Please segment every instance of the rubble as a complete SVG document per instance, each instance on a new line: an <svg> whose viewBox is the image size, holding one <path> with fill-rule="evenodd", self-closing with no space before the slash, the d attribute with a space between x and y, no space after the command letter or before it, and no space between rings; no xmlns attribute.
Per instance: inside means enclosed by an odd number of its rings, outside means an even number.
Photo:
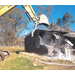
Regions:
<svg viewBox="0 0 75 75"><path fill-rule="evenodd" d="M49 57L54 57L52 58L57 57L59 59L68 60L72 60L73 51L75 48L75 41L74 36L75 38L75 32L71 32L61 31L47 30L37 30L34 32L34 36L32 37L31 38L31 34L27 35L25 39L25 51L28 52L32 52L37 53L43 55L47 55Z"/></svg>

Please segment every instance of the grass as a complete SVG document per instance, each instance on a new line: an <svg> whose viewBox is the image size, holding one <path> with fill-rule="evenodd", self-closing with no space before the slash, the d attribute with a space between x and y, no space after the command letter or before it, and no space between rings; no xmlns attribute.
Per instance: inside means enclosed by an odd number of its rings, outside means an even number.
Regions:
<svg viewBox="0 0 75 75"><path fill-rule="evenodd" d="M5 60L1 62L0 63L0 70L29 70L42 69L44 67L41 65L34 66L34 64L32 63L35 63L23 57L19 56L20 55L15 53L18 52L24 51L24 48L17 47L19 48L15 47L0 47L1 50L6 50L10 51L10 56L5 58Z"/></svg>
<svg viewBox="0 0 75 75"><path fill-rule="evenodd" d="M29 60L24 58L25 57L21 57L17 54L13 53L11 53L10 57L6 57L4 61L0 62L0 70L29 70L42 69L44 67L41 65L34 66L32 61Z"/></svg>
<svg viewBox="0 0 75 75"><path fill-rule="evenodd" d="M24 51L24 48L16 47L18 48L14 47L0 47L0 49L5 50L9 50L11 52L9 57L6 57L4 61L0 62L0 70L75 70L75 67L71 66L73 67L65 66L51 65L47 65L39 63L33 60L23 57L22 57L18 54L15 53L18 52ZM70 61L56 60L55 61L55 62L60 63L72 63Z"/></svg>
<svg viewBox="0 0 75 75"><path fill-rule="evenodd" d="M12 47L3 46L1 48L0 46L0 50L8 50L12 52L15 51L24 51L24 47L14 47L10 46Z"/></svg>

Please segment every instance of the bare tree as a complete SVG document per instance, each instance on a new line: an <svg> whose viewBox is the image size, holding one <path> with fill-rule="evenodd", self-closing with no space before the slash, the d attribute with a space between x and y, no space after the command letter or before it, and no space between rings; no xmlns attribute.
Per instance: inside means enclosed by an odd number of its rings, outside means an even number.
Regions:
<svg viewBox="0 0 75 75"><path fill-rule="evenodd" d="M52 20L50 15L53 8L53 6L52 5L48 5L45 9L47 11L45 11L48 18L49 19L51 20L52 23Z"/></svg>
<svg viewBox="0 0 75 75"><path fill-rule="evenodd" d="M44 12L44 7L40 5L37 6L38 12L39 10L38 16L44 13L43 10Z"/></svg>
<svg viewBox="0 0 75 75"><path fill-rule="evenodd" d="M75 19L74 21L72 17L67 11L63 16L62 18L58 18L57 20L57 24L60 26L69 30L70 26L73 24L75 24Z"/></svg>

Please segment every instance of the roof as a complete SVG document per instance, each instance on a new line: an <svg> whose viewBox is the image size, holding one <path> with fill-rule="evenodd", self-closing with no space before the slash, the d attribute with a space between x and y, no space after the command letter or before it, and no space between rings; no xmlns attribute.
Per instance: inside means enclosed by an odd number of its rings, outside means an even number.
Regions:
<svg viewBox="0 0 75 75"><path fill-rule="evenodd" d="M68 37L75 38L75 32L69 32L69 33L62 35Z"/></svg>
<svg viewBox="0 0 75 75"><path fill-rule="evenodd" d="M69 31L61 31L57 30L59 31L55 30L49 30L41 29L37 29L37 30L36 29L34 33L36 34L37 31L39 33L40 31L47 32L51 32L62 33L64 35L62 36L73 38L75 38L75 32ZM30 33L25 36L27 36L31 34L31 31Z"/></svg>

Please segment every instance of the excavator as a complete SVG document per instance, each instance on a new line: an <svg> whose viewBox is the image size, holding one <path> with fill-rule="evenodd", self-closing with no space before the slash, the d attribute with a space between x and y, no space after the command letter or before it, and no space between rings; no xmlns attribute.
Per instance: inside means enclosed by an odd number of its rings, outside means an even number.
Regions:
<svg viewBox="0 0 75 75"><path fill-rule="evenodd" d="M35 26L31 33L32 38L34 33L34 32L36 29L38 25L46 25L44 26L49 27L49 22L47 17L43 14L39 15L39 17L37 17L37 16L33 9L31 5L22 5L22 6L25 10L25 12L30 22L32 20L35 24ZM0 5L0 17L13 9L13 8L17 6L18 5ZM9 56L10 54L8 51L4 50L5 51L1 50L0 51L0 61L3 61L5 57L5 56Z"/></svg>

